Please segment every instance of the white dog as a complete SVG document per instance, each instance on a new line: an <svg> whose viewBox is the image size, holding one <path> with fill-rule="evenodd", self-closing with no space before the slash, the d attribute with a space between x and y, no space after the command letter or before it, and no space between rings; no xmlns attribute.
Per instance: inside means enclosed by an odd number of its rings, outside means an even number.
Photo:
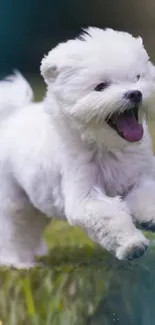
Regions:
<svg viewBox="0 0 155 325"><path fill-rule="evenodd" d="M20 74L0 83L0 106L1 110L0 139L0 177L1 181L0 196L0 265L13 265L17 267L30 267L34 265L35 256L45 254L46 248L41 238L45 227L51 218L67 219L70 224L82 227L92 239L111 252L119 259L133 259L143 255L148 246L148 241L136 226L151 230L155 230L155 165L145 117L148 113L153 111L155 100L155 75L154 68L143 46L141 38L135 38L127 33L114 31L110 29L103 30L96 28L89 28L80 38L60 44L43 59L41 67L41 72L48 86L46 98L40 103L33 103L31 88Z"/></svg>

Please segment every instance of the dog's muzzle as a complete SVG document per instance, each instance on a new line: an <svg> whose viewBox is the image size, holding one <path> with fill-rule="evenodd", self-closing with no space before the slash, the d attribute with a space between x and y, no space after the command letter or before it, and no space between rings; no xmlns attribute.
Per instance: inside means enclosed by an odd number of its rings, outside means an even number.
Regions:
<svg viewBox="0 0 155 325"><path fill-rule="evenodd" d="M138 90L133 90L126 93L125 92L124 99L128 101L131 108L130 108L121 113L115 113L111 116L106 121L109 125L111 127L123 138L127 141L130 142L136 142L141 140L143 136L143 131L144 133L143 127L138 121L138 112L140 104L142 101L142 93Z"/></svg>

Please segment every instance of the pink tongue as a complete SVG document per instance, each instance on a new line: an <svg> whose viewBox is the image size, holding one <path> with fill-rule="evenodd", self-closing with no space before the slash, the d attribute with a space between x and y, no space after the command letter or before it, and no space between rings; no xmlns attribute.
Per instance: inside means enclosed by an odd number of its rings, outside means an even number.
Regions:
<svg viewBox="0 0 155 325"><path fill-rule="evenodd" d="M142 139L143 135L143 127L137 121L135 115L130 112L130 114L125 114L125 113L116 117L115 120L115 125L116 125L119 132L122 133L123 136L127 141L132 142L140 141Z"/></svg>

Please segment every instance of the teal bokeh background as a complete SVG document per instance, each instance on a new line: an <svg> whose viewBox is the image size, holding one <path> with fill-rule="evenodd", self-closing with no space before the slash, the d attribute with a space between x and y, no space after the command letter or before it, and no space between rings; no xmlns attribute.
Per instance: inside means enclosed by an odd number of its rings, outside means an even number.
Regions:
<svg viewBox="0 0 155 325"><path fill-rule="evenodd" d="M144 37L145 43L154 59L155 39L154 35L155 25L155 5L154 0L129 1L125 0L56 0L47 0L43 1L39 0L0 0L0 72L4 74L10 72L12 68L17 68L24 72L33 73L38 72L41 59L45 53L59 42L73 36L77 35L82 27L90 25L95 25L101 27L112 27L116 29L126 30L135 34L140 34Z"/></svg>

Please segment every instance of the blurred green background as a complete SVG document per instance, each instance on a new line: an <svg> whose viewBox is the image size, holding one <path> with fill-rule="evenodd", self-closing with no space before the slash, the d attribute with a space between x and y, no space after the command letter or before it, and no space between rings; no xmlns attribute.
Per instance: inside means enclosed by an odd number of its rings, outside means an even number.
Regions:
<svg viewBox="0 0 155 325"><path fill-rule="evenodd" d="M147 234L153 240L147 255L138 261L131 263L118 262L110 255L90 241L80 229L70 227L64 222L53 222L44 234L50 250L49 257L42 259L40 268L29 271L22 271L1 269L0 274L0 325L111 325L115 324L124 325L155 325L155 260L154 235ZM36 100L40 100L44 94L45 88L39 72L40 62L44 54L59 42L77 35L83 27L89 26L108 27L128 31L135 35L142 35L144 43L152 60L155 64L155 0L149 0L51 0L0 0L0 74L2 78L15 68L19 69L28 79L31 83L35 92ZM153 146L155 149L155 133L154 122L150 122L150 129L153 141Z"/></svg>

